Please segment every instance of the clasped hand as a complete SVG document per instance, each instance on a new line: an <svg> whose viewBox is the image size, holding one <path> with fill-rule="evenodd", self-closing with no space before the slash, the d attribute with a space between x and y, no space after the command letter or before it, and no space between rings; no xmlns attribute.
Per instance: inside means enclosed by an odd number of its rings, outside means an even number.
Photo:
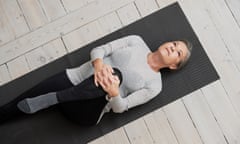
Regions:
<svg viewBox="0 0 240 144"><path fill-rule="evenodd" d="M111 66L101 63L103 64L99 65L97 66L99 67L95 67L94 77L95 85L98 86L100 85L104 90L106 92L107 92L110 97L118 96L119 94L119 87L120 81L118 77L118 76L113 75L114 70L113 70Z"/></svg>

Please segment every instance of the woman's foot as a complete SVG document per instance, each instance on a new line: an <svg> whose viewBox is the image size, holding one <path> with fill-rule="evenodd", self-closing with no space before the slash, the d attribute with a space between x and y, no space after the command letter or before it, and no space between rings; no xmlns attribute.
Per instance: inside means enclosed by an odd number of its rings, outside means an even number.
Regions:
<svg viewBox="0 0 240 144"><path fill-rule="evenodd" d="M22 112L30 114L34 113L41 110L49 107L58 103L57 96L56 98L56 93L54 92L50 93L49 93L42 95L36 97L23 99L22 101L18 102L17 106Z"/></svg>

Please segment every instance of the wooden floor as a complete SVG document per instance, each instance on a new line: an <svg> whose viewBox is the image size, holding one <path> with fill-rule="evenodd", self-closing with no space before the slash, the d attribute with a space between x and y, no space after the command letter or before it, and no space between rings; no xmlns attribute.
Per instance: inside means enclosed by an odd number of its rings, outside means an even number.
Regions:
<svg viewBox="0 0 240 144"><path fill-rule="evenodd" d="M239 85L240 79L240 0L180 0L178 1L207 53L220 75L221 79L181 99L151 113L89 143L92 144L150 144L154 143L159 144L240 144L240 89ZM174 2L174 0L0 0L0 86L8 82L50 62L89 43L123 27L141 18Z"/></svg>

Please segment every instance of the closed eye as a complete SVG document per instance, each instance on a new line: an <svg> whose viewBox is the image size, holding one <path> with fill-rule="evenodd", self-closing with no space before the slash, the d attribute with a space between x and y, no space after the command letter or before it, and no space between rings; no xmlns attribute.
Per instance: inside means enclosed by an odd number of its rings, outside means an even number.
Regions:
<svg viewBox="0 0 240 144"><path fill-rule="evenodd" d="M177 43L175 42L173 42L173 43L176 48Z"/></svg>
<svg viewBox="0 0 240 144"><path fill-rule="evenodd" d="M178 57L182 56L181 55L181 54L178 50Z"/></svg>

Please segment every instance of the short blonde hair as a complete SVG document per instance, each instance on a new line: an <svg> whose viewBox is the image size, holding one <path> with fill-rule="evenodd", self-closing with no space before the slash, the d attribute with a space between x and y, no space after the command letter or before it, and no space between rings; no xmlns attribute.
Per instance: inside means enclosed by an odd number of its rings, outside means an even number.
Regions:
<svg viewBox="0 0 240 144"><path fill-rule="evenodd" d="M191 55L192 51L192 47L193 47L191 42L185 39L180 39L179 41L183 42L186 46L188 50L187 56L181 61L177 64L177 69L180 69L185 66L189 59Z"/></svg>

